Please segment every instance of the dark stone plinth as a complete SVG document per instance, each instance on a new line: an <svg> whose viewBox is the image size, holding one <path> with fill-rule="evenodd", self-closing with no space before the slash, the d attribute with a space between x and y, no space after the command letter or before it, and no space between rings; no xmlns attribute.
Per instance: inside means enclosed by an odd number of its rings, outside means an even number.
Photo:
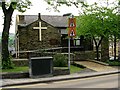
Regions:
<svg viewBox="0 0 120 90"><path fill-rule="evenodd" d="M44 76L52 75L53 71L53 57L33 57L29 59L29 63L30 69L29 68L30 77L38 77L41 76L39 77Z"/></svg>

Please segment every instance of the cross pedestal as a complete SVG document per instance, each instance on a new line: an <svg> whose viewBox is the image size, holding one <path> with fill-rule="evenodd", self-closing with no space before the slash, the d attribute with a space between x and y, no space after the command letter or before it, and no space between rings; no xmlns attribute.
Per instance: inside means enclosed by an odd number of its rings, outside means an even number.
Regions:
<svg viewBox="0 0 120 90"><path fill-rule="evenodd" d="M38 29L39 31L39 41L41 41L41 30L43 29L47 29L47 27L43 27L41 26L41 22L39 22L39 26L37 27L33 27L33 29Z"/></svg>

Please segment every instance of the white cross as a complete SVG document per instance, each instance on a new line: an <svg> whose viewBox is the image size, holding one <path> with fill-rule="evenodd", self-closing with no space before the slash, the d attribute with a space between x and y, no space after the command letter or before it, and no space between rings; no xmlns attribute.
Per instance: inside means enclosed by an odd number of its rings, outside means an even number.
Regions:
<svg viewBox="0 0 120 90"><path fill-rule="evenodd" d="M39 22L39 26L37 27L33 27L33 29L39 29L39 41L41 41L41 29L47 29L47 27L41 27L41 22Z"/></svg>

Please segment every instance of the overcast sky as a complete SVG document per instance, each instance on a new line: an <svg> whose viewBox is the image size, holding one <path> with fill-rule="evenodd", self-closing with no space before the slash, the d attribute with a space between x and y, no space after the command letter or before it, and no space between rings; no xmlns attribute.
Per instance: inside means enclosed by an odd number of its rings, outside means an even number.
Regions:
<svg viewBox="0 0 120 90"><path fill-rule="evenodd" d="M10 33L15 33L15 18L17 14L30 15L38 15L38 13L41 13L41 15L62 15L66 13L71 13L75 15L79 15L78 12L79 14L79 9L75 9L77 8L75 6L71 7L64 6L60 7L59 11L60 9L60 12L56 12L52 11L50 12L47 10L46 9L48 6L46 2L43 1L45 0L29 0L31 1L33 6L32 5L30 9L29 9L24 13L22 13L15 11L12 18L13 20L12 24L13 24L10 29ZM3 27L2 23L3 25L3 19L2 15L3 17L2 9L0 9L0 32L2 32ZM92 3L96 1L98 0L86 0L90 3Z"/></svg>

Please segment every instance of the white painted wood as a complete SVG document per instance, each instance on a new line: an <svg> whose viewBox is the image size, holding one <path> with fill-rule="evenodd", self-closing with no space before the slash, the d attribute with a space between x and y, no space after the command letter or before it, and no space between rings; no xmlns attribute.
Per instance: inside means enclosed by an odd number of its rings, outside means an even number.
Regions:
<svg viewBox="0 0 120 90"><path fill-rule="evenodd" d="M33 29L38 29L39 31L39 41L41 41L41 30L43 29L47 29L47 27L43 27L41 26L41 22L39 22L39 26L37 27L33 27Z"/></svg>

